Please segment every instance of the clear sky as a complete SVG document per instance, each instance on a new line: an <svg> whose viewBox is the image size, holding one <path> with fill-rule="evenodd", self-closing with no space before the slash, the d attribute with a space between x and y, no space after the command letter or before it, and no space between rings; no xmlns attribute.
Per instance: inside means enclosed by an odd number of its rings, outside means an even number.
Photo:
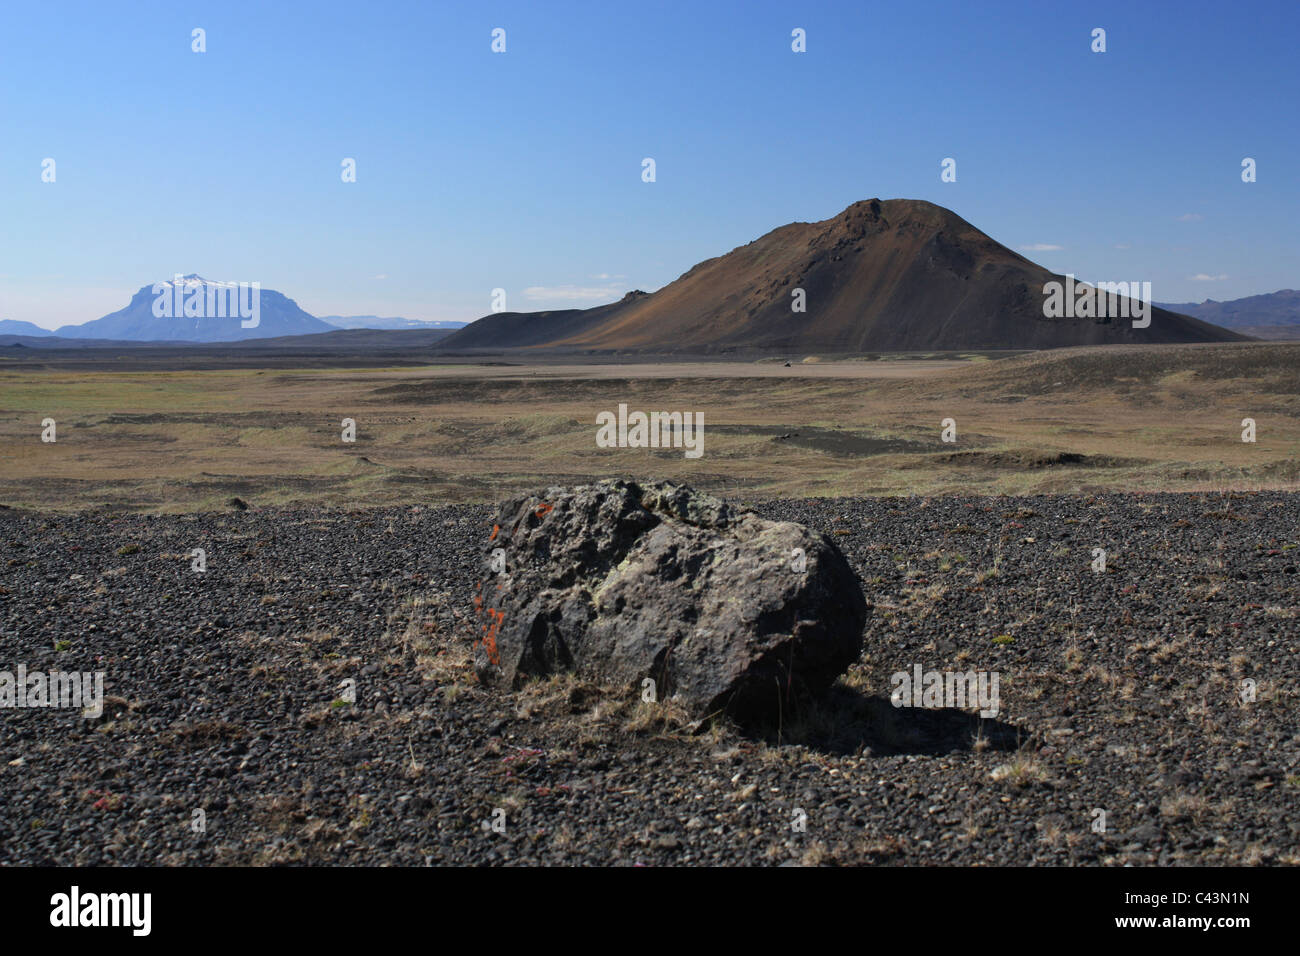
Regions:
<svg viewBox="0 0 1300 956"><path fill-rule="evenodd" d="M137 288L180 272L277 288L311 312L471 320L489 312L493 288L504 287L512 311L591 305L667 284L698 261L724 253L788 221L826 219L857 199L909 197L936 201L1045 267L1092 281L1150 281L1156 301L1224 299L1300 286L1300 124L1300 2L1284 0L1205 3L1194 0L911 2L465 2L16 2L0 9L0 316L50 327L89 320L122 307ZM1257 183L1241 182L1242 158L1257 160ZM943 158L957 160L957 182L939 181ZM343 159L356 159L356 183L341 181ZM192 29L206 30L206 53L192 52ZM805 29L807 52L792 52L792 29ZM1091 52L1095 27L1106 29L1106 53ZM492 31L506 30L506 53L492 53ZM656 160L656 182L641 181L644 157ZM41 182L44 159L55 159L55 182Z"/></svg>

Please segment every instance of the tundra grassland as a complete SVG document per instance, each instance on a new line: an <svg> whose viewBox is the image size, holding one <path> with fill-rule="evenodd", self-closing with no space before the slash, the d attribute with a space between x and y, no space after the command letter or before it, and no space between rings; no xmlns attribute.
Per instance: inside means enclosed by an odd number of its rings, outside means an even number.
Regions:
<svg viewBox="0 0 1300 956"><path fill-rule="evenodd" d="M797 357L790 361L611 364L450 364L395 368L101 371L8 366L0 370L0 504L62 512L101 508L172 513L224 509L234 496L254 507L297 505L360 507L408 504L488 502L539 485L621 476L669 478L742 499L962 493L1014 494L1146 491L1295 490L1300 478L1300 345L1254 344L1080 348L996 358L945 359ZM595 417L622 404L630 410L696 412L705 422L703 456L688 459L681 448L599 448ZM56 422L56 442L42 442L42 421ZM1256 442L1242 441L1243 419L1255 421ZM343 419L355 420L355 442L343 441ZM955 442L942 440L944 419L955 422Z"/></svg>

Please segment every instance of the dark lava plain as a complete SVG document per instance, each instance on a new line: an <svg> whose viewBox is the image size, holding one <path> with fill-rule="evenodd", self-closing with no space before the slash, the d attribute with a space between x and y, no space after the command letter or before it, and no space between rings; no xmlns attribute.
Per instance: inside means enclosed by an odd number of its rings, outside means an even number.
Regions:
<svg viewBox="0 0 1300 956"><path fill-rule="evenodd" d="M831 536L849 557L871 606L864 654L827 698L782 711L770 726L688 725L667 705L642 702L634 689L600 688L563 675L513 691L476 684L470 654L479 626L470 603L489 548L489 509L469 506L246 511L174 516L0 512L0 670L103 671L107 704L97 720L67 709L0 709L0 863L9 864L1012 864L1292 864L1300 860L1300 727L1296 709L1300 620L1300 494L1235 493L767 501L754 506L763 515L803 522ZM998 672L1001 711L985 720L971 710L893 708L890 674L922 669ZM191 571L191 549L206 550L207 572ZM1093 571L1094 547L1106 549L1106 571Z"/></svg>

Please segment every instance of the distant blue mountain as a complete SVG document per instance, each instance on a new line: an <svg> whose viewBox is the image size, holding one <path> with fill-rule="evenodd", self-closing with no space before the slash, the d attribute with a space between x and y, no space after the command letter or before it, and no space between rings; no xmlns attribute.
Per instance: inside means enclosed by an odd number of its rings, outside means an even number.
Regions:
<svg viewBox="0 0 1300 956"><path fill-rule="evenodd" d="M1223 301L1208 299L1201 303L1158 304L1162 308L1198 318L1228 328L1275 327L1300 325L1300 290L1284 289L1276 292Z"/></svg>
<svg viewBox="0 0 1300 956"><path fill-rule="evenodd" d="M43 336L52 336L56 333L25 321L14 320L0 320L0 335Z"/></svg>
<svg viewBox="0 0 1300 956"><path fill-rule="evenodd" d="M55 334L61 337L106 339L125 341L219 342L336 331L335 327L305 312L292 300L277 291L212 281L192 274L179 279L142 287L124 309L79 325L64 325Z"/></svg>
<svg viewBox="0 0 1300 956"><path fill-rule="evenodd" d="M398 317L381 317L372 315L352 316L332 316L322 316L322 320L339 329L374 329L378 330L435 329L457 329L462 328L468 323L456 321L411 319Z"/></svg>
<svg viewBox="0 0 1300 956"><path fill-rule="evenodd" d="M1157 304L1161 308L1186 315L1265 340L1300 340L1300 290L1284 289L1273 293L1244 297L1236 300L1220 301L1208 299L1201 303Z"/></svg>

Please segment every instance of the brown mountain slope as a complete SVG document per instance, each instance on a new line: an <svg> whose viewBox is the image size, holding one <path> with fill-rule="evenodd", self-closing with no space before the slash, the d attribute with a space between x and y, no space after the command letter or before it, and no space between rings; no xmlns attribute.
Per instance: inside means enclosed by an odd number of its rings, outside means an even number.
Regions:
<svg viewBox="0 0 1300 956"><path fill-rule="evenodd" d="M1046 348L1092 344L1233 341L1243 336L1185 316L1153 308L1150 328L1134 329L1128 319L1044 318L1043 283L1060 278L996 242L948 209L924 201L871 199L854 204L839 215L823 222L789 224L725 255L702 262L654 294L631 293L620 302L590 310L488 316L445 339L441 348L535 348L706 352L741 348L838 351ZM791 292L798 287L805 291L807 312L793 313Z"/></svg>

